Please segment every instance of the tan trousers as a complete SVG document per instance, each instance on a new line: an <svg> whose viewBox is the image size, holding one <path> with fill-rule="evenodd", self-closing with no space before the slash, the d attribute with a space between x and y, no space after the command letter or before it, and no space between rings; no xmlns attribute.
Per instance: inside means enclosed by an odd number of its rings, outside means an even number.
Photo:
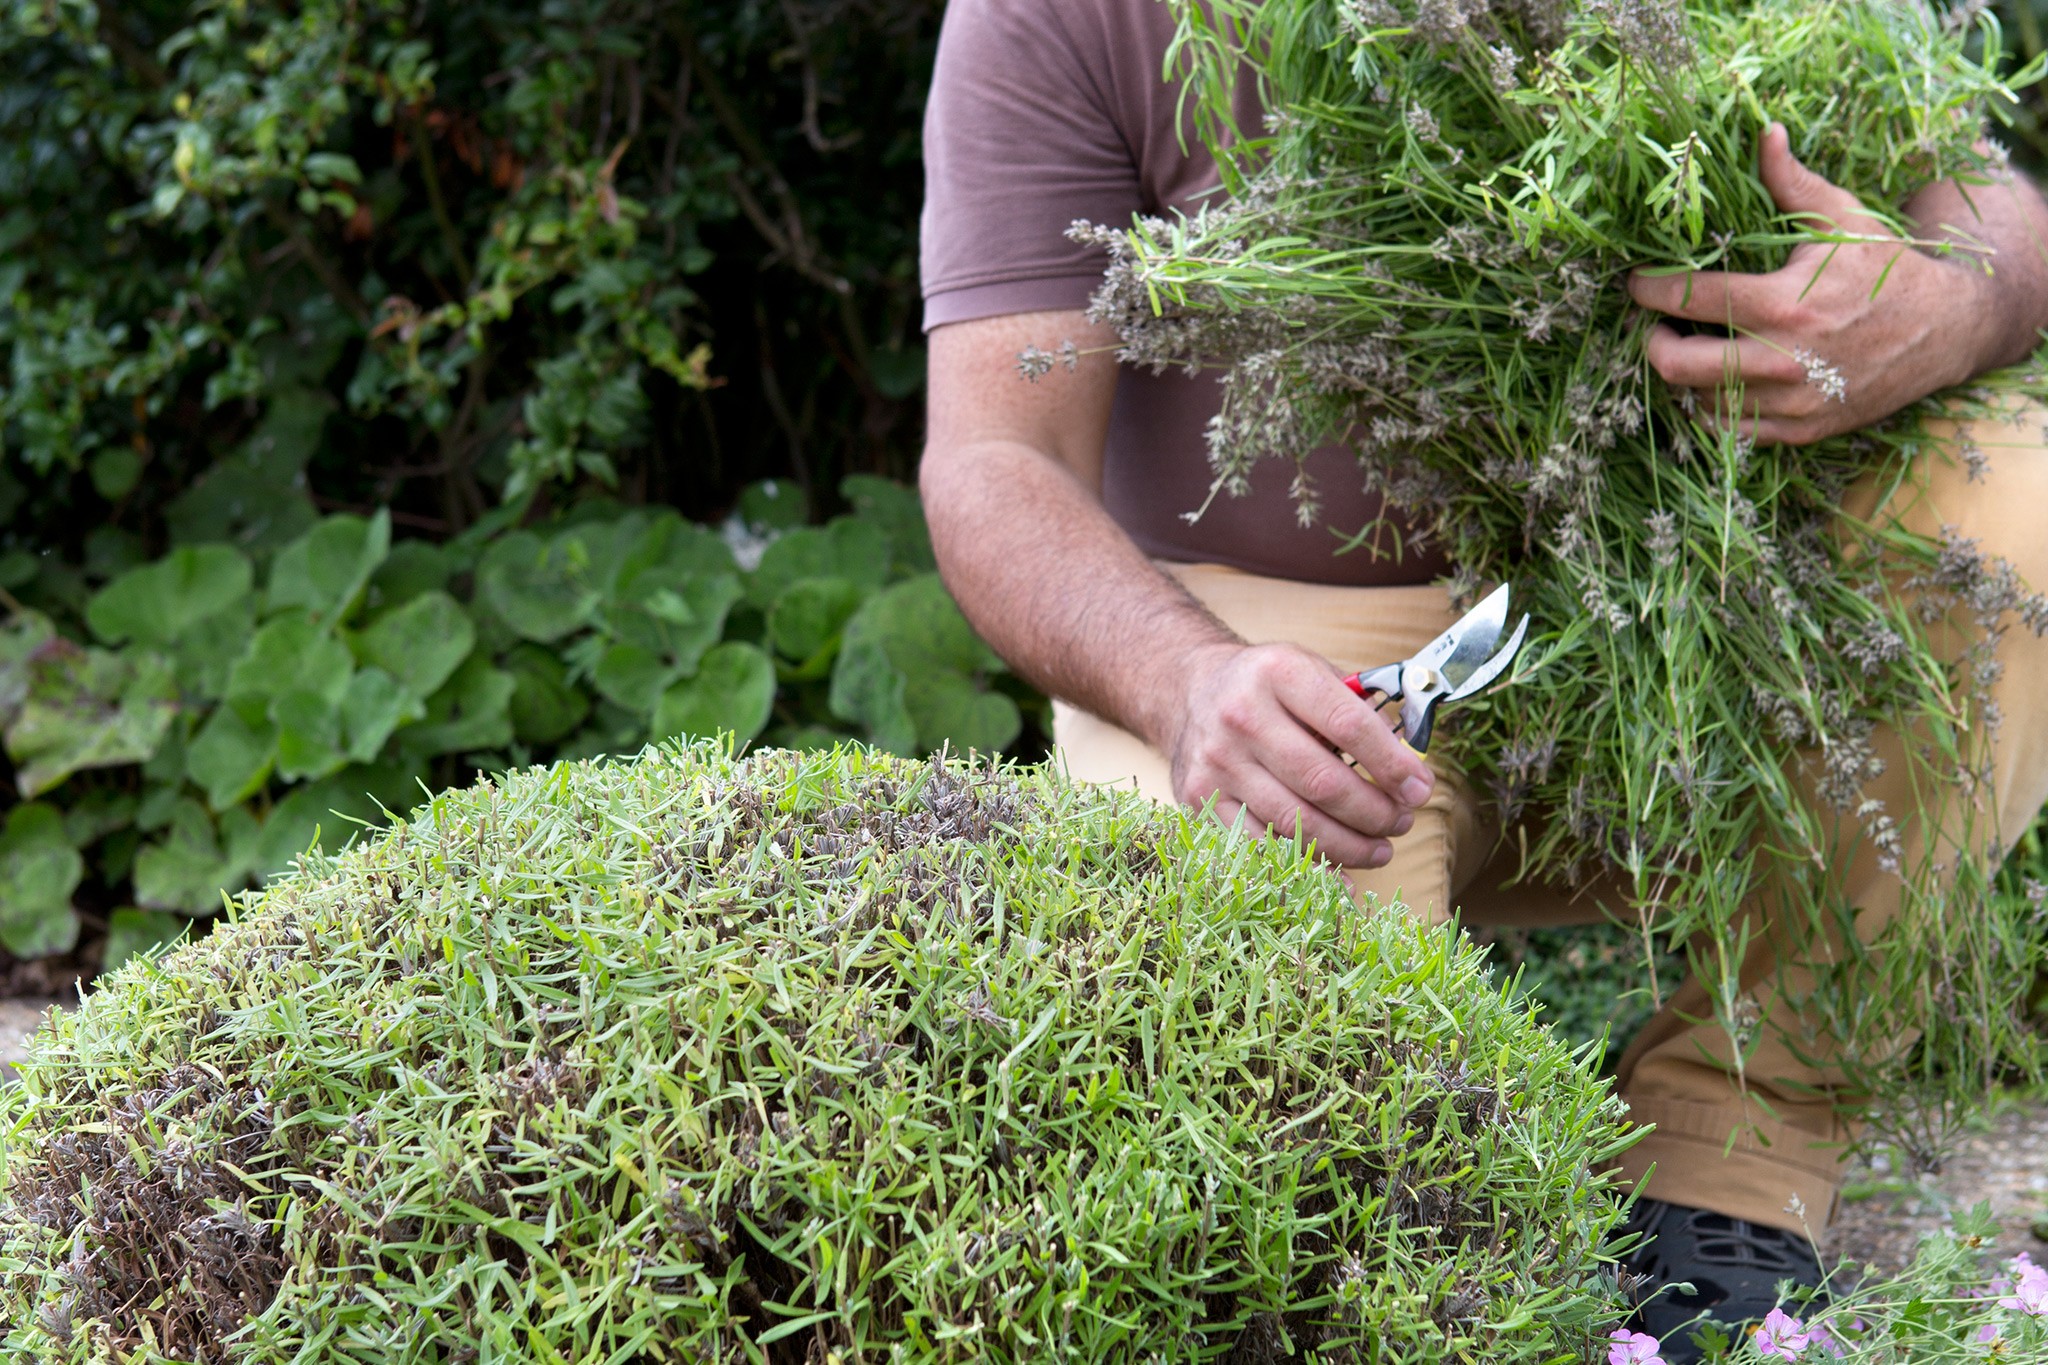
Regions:
<svg viewBox="0 0 2048 1365"><path fill-rule="evenodd" d="M1689 979L1642 1029L1619 1061L1618 1086L1635 1119L1655 1129L1623 1157L1620 1169L1658 1198L1774 1226L1818 1232L1832 1214L1841 1177L1840 1146L1850 1133L1838 1110L1844 1079L1824 1065L1801 1060L1782 1039L1800 1027L1773 1014L1781 948L1765 926L1741 966L1742 985L1759 998L1765 1022L1739 1088L1731 1072L1731 1045L1699 980ZM1436 789L1385 868L1344 870L1356 890L1442 923L1456 910L1471 923L1534 926L1594 922L1625 907L1617 887L1583 889L1577 896L1541 885L1506 885L1518 863L1459 774L1432 757ZM2048 410L2014 399L2005 418L1937 427L1939 441L1891 501L1907 525L1930 536L1949 525L2011 563L2029 584L2048 589ZM1248 643L1291 641L1320 653L1347 672L1407 657L1454 619L1442 586L1350 588L1263 578L1220 565L1162 565ZM1985 803L1998 820L2000 847L2010 847L2048 799L2048 644L2015 623L1998 650L2005 669L1993 693L2004 720L1989 739L1994 790ZM1055 703L1055 743L1071 777L1130 786L1160 802L1174 799L1166 759L1130 733L1064 703ZM1899 908L1903 883L1881 869L1867 839L1860 852L1832 870L1868 932L1876 932ZM1898 735L1878 736L1887 771L1868 788L1900 822L1908 865L1928 848ZM1967 623L1950 621L1935 629L1937 647L1957 653L1973 635ZM1989 469L1976 480L1953 454L1968 439L1989 456ZM1874 489L1857 488L1847 500L1850 511L1866 514L1877 501ZM1806 1213L1788 1211L1795 1196Z"/></svg>

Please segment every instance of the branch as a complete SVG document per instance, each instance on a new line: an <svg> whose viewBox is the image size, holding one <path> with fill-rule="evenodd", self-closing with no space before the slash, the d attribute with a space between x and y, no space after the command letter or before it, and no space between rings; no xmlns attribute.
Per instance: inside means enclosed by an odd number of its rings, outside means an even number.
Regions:
<svg viewBox="0 0 2048 1365"><path fill-rule="evenodd" d="M419 109L412 109L412 119L424 180L433 214L439 227L465 298L471 290L471 276L461 238L447 210L438 174L436 155L430 132Z"/></svg>
<svg viewBox="0 0 2048 1365"><path fill-rule="evenodd" d="M132 38L121 26L116 6L103 5L98 8L97 36L131 77L147 89L153 91L161 90L170 83L170 75L148 50Z"/></svg>
<svg viewBox="0 0 2048 1365"><path fill-rule="evenodd" d="M301 222L267 197L263 202L267 218L285 237L324 286L367 332L373 325L373 310L365 299L341 274L338 268L316 248L303 232Z"/></svg>

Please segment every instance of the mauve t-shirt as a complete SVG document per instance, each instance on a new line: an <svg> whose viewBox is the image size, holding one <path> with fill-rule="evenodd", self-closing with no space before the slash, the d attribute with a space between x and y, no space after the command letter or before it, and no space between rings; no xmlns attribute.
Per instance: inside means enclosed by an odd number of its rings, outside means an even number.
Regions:
<svg viewBox="0 0 2048 1365"><path fill-rule="evenodd" d="M1104 255L1069 242L1064 233L1076 218L1121 226L1138 213L1191 212L1219 182L1217 167L1182 114L1179 84L1163 76L1174 20L1163 0L951 0L945 14L924 128L926 198L920 227L925 328L1012 313L1083 308L1101 277ZM1372 585L1427 583L1444 569L1435 555L1394 557L1392 535L1378 558L1366 546L1338 555L1344 536L1375 521L1381 501L1362 492L1356 461L1342 446L1313 451L1307 465L1322 499L1322 519L1314 527L1300 527L1288 491L1293 471L1286 461L1261 462L1244 497L1218 496L1192 524L1183 515L1201 507L1211 486L1204 434L1221 401L1214 373L1156 375L1126 367L1119 375L1105 451L1103 497L1110 514L1145 553L1170 561L1223 563L1273 577L1324 583ZM1239 123L1258 115L1247 86Z"/></svg>

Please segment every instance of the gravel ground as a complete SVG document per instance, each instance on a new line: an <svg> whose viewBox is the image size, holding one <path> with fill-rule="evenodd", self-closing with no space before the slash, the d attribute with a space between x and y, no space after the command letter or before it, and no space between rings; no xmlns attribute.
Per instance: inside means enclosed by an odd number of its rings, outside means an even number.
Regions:
<svg viewBox="0 0 2048 1365"><path fill-rule="evenodd" d="M1997 1254L2001 1257L2025 1250L2039 1257L2048 1251L2048 1241L2034 1232L2048 1233L2048 1099L2007 1097L1998 1100L1978 1131L1971 1134L1939 1174L1914 1180L1883 1158L1859 1165L1846 1188L1844 1206L1823 1242L1823 1250L1833 1258L1871 1265L1886 1273L1909 1263L1918 1240L1981 1202L1989 1202L1999 1227Z"/></svg>
<svg viewBox="0 0 2048 1365"><path fill-rule="evenodd" d="M13 1064L25 1055L25 1039L40 1025L44 1013L49 1007L61 1005L64 1001L54 997L0 998L0 1080L12 1078Z"/></svg>

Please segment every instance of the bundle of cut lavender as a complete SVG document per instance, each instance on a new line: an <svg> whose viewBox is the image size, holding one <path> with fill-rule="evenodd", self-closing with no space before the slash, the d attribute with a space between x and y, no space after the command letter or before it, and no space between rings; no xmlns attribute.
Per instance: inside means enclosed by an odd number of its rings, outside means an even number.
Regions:
<svg viewBox="0 0 2048 1365"><path fill-rule="evenodd" d="M1913 535L1885 510L1937 416L1986 412L2040 376L2015 372L1925 403L1877 429L1800 448L1755 444L1662 384L1644 361L1649 323L1622 287L1632 266L1767 272L1799 242L1856 240L1850 232L1781 213L1755 172L1759 133L1782 121L1798 157L1911 238L1892 210L1916 187L1949 177L1981 185L1999 169L1982 127L2037 70L2002 79L1999 29L1979 5L1947 14L1912 0L1549 0L1170 0L1180 15L1176 54L1229 194L1191 219L1075 229L1112 253L1093 315L1118 327L1129 364L1224 368L1225 405L1210 434L1217 491L1239 491L1256 460L1294 459L1332 438L1356 449L1361 479L1449 553L1460 603L1484 583L1508 581L1541 630L1510 685L1445 731L1439 750L1491 791L1533 877L1619 876L1631 891L1609 909L1641 925L1644 943L1688 944L1741 1072L1773 987L1799 995L1826 1032L1794 1041L1833 1056L1885 1121L1874 1131L1915 1151L1937 1151L1958 1101L2013 1061L2033 1063L2024 997L2040 945L2024 900L1996 893L1996 824L1983 811L1981 732L1996 638L2013 619L2048 627L2048 605L1965 541ZM1904 912L1868 944L1830 874L1864 840L1905 883ZM1919 809L1889 810L1866 789L1879 767L1873 736L1908 733ZM1769 886L1773 933L1796 935L1784 981L1743 982L1738 969ZM1926 623L1953 610L1975 619L1980 641L1958 664L1935 653ZM1231 104L1246 62L1256 69L1268 112L1263 137L1234 127ZM1837 397L1843 378L1822 356L1799 355L1813 383ZM1305 524L1320 520L1316 487L1300 475L1294 493ZM1839 508L1857 481L1876 511L1852 518ZM1952 848L1915 838L1915 826L1959 830Z"/></svg>

